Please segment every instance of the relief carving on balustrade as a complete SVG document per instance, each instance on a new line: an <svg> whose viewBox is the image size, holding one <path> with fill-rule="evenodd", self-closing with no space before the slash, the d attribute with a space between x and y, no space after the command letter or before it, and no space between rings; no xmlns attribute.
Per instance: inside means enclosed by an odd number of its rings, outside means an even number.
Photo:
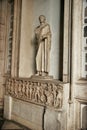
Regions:
<svg viewBox="0 0 87 130"><path fill-rule="evenodd" d="M42 105L47 106L53 107L57 109L62 108L63 100L63 87L57 83L55 82L51 82L47 81L49 82L43 81L35 81L23 79L19 79L9 78L6 83L6 94L11 96L22 100L27 101L38 104Z"/></svg>

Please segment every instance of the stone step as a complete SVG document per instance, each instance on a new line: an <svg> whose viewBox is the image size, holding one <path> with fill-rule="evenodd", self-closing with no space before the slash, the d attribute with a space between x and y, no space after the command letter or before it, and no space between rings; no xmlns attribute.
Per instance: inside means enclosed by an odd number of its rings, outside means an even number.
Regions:
<svg viewBox="0 0 87 130"><path fill-rule="evenodd" d="M31 129L24 127L26 126L22 126L22 125L15 122L14 121L4 120L3 124L1 126L0 130L29 130Z"/></svg>

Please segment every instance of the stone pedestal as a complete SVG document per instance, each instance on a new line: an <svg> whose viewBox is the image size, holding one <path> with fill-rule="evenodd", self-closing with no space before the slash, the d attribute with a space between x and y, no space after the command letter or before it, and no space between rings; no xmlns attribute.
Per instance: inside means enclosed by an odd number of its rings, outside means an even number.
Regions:
<svg viewBox="0 0 87 130"><path fill-rule="evenodd" d="M3 101L5 101L4 114L4 118L11 120L12 120L21 124L28 127L29 128L33 130L43 130L43 121L44 123L43 119L44 111L44 107L42 106L37 105L23 101L13 98L12 98L9 96L5 96L5 100Z"/></svg>
<svg viewBox="0 0 87 130"><path fill-rule="evenodd" d="M66 130L65 126L67 125L65 124L64 123L64 127L62 122L66 119L66 115L64 115L64 109L66 96L63 95L65 95L63 91L63 88L65 91L65 87L67 91L68 89L67 83L66 86L61 82L57 80L50 78L44 79L34 76L36 77L28 78L30 79L18 78L9 78L6 83L6 91L5 102L4 116L5 118L13 120L19 123L24 125L33 130ZM63 101L63 97L65 98ZM68 94L67 95L68 97ZM67 106L66 107L67 109Z"/></svg>
<svg viewBox="0 0 87 130"><path fill-rule="evenodd" d="M34 79L39 80L52 80L53 78L53 76L49 75L42 76L38 75L32 75L30 78L34 80Z"/></svg>

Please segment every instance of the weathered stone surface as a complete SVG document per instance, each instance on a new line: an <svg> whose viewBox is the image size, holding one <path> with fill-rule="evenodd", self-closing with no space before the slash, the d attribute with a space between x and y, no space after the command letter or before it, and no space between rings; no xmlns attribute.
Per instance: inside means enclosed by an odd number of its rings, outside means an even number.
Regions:
<svg viewBox="0 0 87 130"><path fill-rule="evenodd" d="M10 120L11 118L12 105L12 97L5 95L4 98L4 116L5 118Z"/></svg>
<svg viewBox="0 0 87 130"><path fill-rule="evenodd" d="M37 105L30 103L24 102L26 101L21 101L17 99L15 99L9 96L5 96L4 101L5 105L4 110L4 116L6 119L13 120L22 124L28 127L29 128L36 130L43 130L43 121L44 107L42 106Z"/></svg>
<svg viewBox="0 0 87 130"><path fill-rule="evenodd" d="M44 130L61 130L61 123L59 119L58 121L58 116L60 113L60 112L52 110L53 109L46 109L46 111L44 117Z"/></svg>

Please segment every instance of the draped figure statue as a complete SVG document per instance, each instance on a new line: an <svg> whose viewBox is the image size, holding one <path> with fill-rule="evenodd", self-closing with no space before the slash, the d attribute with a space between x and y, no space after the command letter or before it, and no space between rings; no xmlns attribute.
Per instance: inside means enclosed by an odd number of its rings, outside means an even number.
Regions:
<svg viewBox="0 0 87 130"><path fill-rule="evenodd" d="M49 64L50 60L49 62L50 56L51 42L51 32L50 27L48 23L46 23L46 19L44 15L40 15L39 18L40 25L36 27L35 32L35 34L37 42L37 47L36 62L36 67L37 75L44 76L48 75L49 73Z"/></svg>

